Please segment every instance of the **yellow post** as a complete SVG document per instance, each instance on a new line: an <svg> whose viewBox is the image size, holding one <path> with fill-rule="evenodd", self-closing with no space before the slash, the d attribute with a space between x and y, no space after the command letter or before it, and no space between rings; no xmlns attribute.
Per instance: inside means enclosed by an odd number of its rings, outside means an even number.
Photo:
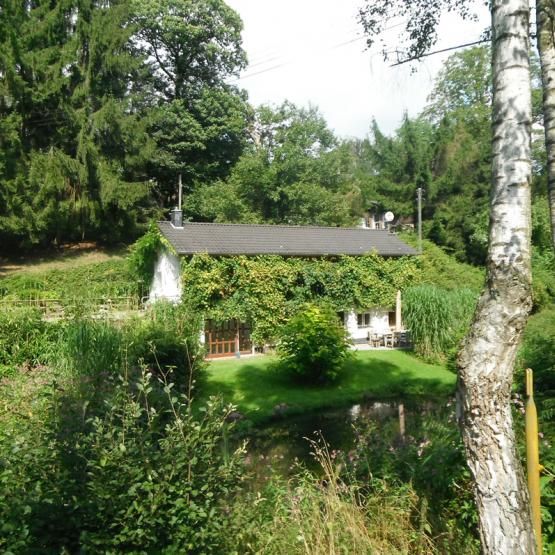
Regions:
<svg viewBox="0 0 555 555"><path fill-rule="evenodd" d="M530 369L526 369L526 393L528 397L526 405L526 440L527 462L527 470L528 486L530 495L533 524L537 543L538 554L542 553L541 521L540 500L540 470L538 440L538 431L537 412L533 396L533 371Z"/></svg>

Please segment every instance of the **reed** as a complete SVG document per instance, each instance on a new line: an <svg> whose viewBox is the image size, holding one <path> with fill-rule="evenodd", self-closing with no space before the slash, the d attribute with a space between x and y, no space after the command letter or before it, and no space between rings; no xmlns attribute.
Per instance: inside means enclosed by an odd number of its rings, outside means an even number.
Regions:
<svg viewBox="0 0 555 555"><path fill-rule="evenodd" d="M476 303L476 295L472 290L462 289L449 291L430 285L421 285L407 289L404 294L404 311L403 316L405 324L411 332L411 336L417 353L427 359L436 359L445 356L449 350L453 348L466 332Z"/></svg>

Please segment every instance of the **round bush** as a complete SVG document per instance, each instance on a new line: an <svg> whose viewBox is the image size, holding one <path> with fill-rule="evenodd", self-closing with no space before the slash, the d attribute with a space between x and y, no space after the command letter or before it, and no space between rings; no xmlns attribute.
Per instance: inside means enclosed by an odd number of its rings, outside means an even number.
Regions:
<svg viewBox="0 0 555 555"><path fill-rule="evenodd" d="M278 350L281 366L291 373L301 381L314 384L319 384L336 380L349 354L349 343L346 332L336 313L329 307L310 304L305 306L283 327Z"/></svg>

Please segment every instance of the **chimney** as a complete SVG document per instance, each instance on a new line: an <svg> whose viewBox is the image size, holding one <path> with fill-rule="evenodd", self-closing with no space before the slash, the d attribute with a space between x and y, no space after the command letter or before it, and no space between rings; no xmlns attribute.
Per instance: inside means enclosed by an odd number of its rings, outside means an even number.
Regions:
<svg viewBox="0 0 555 555"><path fill-rule="evenodd" d="M177 207L170 211L170 221L173 227L178 228L182 228L183 226L183 214L181 209Z"/></svg>

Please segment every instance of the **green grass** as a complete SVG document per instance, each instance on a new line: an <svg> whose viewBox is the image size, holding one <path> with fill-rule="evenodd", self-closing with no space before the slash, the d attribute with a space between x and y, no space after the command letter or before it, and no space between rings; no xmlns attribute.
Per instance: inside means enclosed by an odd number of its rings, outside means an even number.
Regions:
<svg viewBox="0 0 555 555"><path fill-rule="evenodd" d="M290 414L332 407L338 407L358 402L365 398L424 396L434 397L454 393L456 376L443 367L425 363L404 351L357 351L338 383L327 386L311 387L296 384L287 376L276 371L276 358L270 356L212 361L208 367L206 381L201 388L201 399L213 395L222 395L225 401L232 403L251 420L258 422L271 418L276 404L287 403Z"/></svg>

